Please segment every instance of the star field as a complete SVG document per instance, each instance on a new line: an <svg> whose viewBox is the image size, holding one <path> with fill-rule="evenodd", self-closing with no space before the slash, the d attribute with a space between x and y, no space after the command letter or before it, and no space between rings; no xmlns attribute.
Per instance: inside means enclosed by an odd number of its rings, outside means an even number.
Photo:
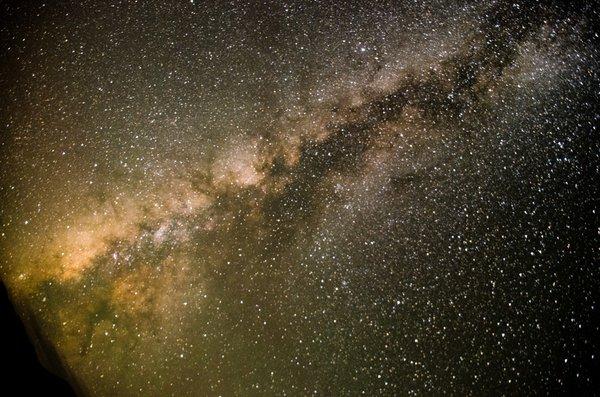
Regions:
<svg viewBox="0 0 600 397"><path fill-rule="evenodd" d="M599 389L599 205L600 147L598 137L599 62L596 5L493 1L273 2L192 0L177 2L142 1L3 3L1 83L0 194L0 273L45 365L68 380L80 395L158 396L251 395L457 395L589 393Z"/></svg>

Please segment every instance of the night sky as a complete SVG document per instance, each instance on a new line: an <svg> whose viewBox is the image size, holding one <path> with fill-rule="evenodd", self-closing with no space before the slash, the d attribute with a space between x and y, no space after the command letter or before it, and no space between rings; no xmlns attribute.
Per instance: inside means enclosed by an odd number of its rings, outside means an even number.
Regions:
<svg viewBox="0 0 600 397"><path fill-rule="evenodd" d="M67 380L80 395L106 396L393 395L598 393L600 380L600 241L599 36L593 29L600 10L595 2L413 1L342 2L328 1L186 1L120 1L2 2L0 33L0 275L44 365Z"/></svg>

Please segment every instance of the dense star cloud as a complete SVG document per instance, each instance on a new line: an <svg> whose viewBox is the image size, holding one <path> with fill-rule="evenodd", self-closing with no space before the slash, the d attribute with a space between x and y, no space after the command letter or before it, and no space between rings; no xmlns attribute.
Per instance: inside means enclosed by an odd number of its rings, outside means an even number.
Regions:
<svg viewBox="0 0 600 397"><path fill-rule="evenodd" d="M366 2L132 2L3 3L1 82L2 92L0 275L39 349L40 359L85 395L352 395L538 393L574 390L589 391L598 386L599 242L598 35L592 28L599 14L596 5L496 1Z"/></svg>

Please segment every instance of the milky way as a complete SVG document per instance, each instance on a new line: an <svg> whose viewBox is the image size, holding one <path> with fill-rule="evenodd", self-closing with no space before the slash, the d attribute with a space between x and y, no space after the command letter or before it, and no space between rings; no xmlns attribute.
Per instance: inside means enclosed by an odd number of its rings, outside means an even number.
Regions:
<svg viewBox="0 0 600 397"><path fill-rule="evenodd" d="M195 0L182 2L65 2L54 4L3 3L1 83L2 92L0 273L45 365L68 380L81 395L290 395L523 394L595 390L600 372L599 317L600 258L598 101L599 89L597 6L495 1L465 2L206 2Z"/></svg>

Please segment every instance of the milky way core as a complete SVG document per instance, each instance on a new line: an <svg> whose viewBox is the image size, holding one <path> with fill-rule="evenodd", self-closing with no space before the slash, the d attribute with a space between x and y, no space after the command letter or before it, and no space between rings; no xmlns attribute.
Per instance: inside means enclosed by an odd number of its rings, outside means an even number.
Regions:
<svg viewBox="0 0 600 397"><path fill-rule="evenodd" d="M519 1L409 1L355 2L315 1L186 1L2 2L0 182L0 274L44 364L85 396L408 395L529 394L598 390L600 371L600 235L599 57L596 4Z"/></svg>

